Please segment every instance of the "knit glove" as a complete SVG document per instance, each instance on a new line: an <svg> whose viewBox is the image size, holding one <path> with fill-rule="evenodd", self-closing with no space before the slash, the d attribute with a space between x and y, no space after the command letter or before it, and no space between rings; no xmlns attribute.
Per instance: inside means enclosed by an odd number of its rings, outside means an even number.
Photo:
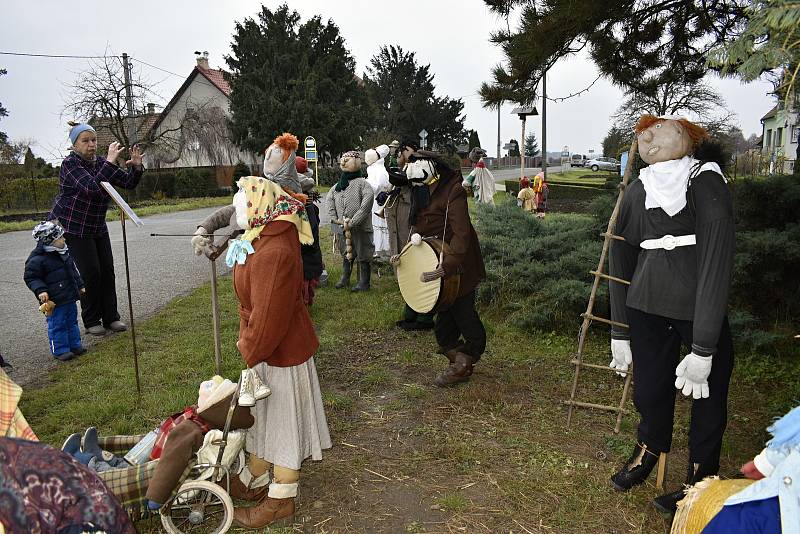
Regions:
<svg viewBox="0 0 800 534"><path fill-rule="evenodd" d="M211 243L211 241L207 235L208 233L205 228L199 226L194 233L194 237L192 237L191 242L195 255L199 256L203 254L205 250Z"/></svg>
<svg viewBox="0 0 800 534"><path fill-rule="evenodd" d="M691 395L694 399L709 398L708 376L710 375L712 364L712 356L703 357L692 352L685 357L679 364L676 369L676 376L675 387L681 390L685 396Z"/></svg>
<svg viewBox="0 0 800 534"><path fill-rule="evenodd" d="M610 362L609 367L616 369L619 376L625 377L628 369L632 362L632 354L630 346L630 340L612 339L611 344L612 361Z"/></svg>

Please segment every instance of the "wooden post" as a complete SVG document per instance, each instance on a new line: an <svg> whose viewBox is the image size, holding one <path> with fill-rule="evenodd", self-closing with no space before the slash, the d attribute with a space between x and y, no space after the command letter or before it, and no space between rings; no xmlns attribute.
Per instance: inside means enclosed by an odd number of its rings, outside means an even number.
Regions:
<svg viewBox="0 0 800 534"><path fill-rule="evenodd" d="M134 358L135 374L137 394L141 395L138 360L138 354L136 342L135 325L134 313L132 303L132 299L129 264L126 229L125 221L126 217L124 212L120 207L120 218L122 229L126 278L130 320L130 325Z"/></svg>

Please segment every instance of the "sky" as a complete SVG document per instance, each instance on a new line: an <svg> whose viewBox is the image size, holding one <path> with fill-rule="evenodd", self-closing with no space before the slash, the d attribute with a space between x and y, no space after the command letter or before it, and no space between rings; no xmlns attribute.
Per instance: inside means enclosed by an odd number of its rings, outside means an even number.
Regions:
<svg viewBox="0 0 800 534"><path fill-rule="evenodd" d="M129 4L78 3L52 0L4 0L4 24L0 39L0 51L61 55L95 55L128 53L161 99L153 98L159 107L165 105L195 65L194 51L208 51L211 68L224 68L235 22L257 15L262 4L274 10L282 1L216 0L142 0ZM489 41L491 33L507 23L489 12L482 0L408 0L402 4L352 0L295 0L290 6L299 12L303 21L315 15L335 20L356 62L359 76L382 45L394 44L415 53L420 64L430 64L438 95L464 99L467 128L477 130L483 147L495 156L497 141L497 112L484 109L476 92L482 81L489 79L492 67L503 60L501 50ZM13 141L32 140L34 153L54 163L66 155L68 117L61 116L67 96L65 86L89 65L86 59L41 58L0 55L0 66L9 72L0 78L0 100L10 115L0 120L0 127ZM547 102L547 149L552 152L567 146L572 153L601 152L601 143L610 125L610 117L622 101L622 92L605 79L598 80L587 93L563 102ZM773 105L769 83L763 80L744 85L735 80L708 79L719 90L746 136L762 133L759 120ZM597 69L584 54L563 59L547 74L547 95L554 98L570 95L588 87L597 77ZM511 138L520 139L521 125L510 104L500 110L502 145ZM541 147L541 117L531 117L527 122L526 131L534 131ZM172 75L140 63L137 59L178 75Z"/></svg>

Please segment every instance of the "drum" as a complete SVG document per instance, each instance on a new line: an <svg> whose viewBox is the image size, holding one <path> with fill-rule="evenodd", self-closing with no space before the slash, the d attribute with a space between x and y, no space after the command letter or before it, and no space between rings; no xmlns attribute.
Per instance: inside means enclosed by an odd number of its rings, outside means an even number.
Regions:
<svg viewBox="0 0 800 534"><path fill-rule="evenodd" d="M421 273L435 270L439 264L439 258L444 246L444 254L449 253L449 246L440 240L432 239L425 239L418 246L408 242L401 252L401 260L397 267L397 277L401 293L406 303L417 313L426 313L439 311L448 308L458 295L460 279L460 275L454 275L427 282L421 282Z"/></svg>

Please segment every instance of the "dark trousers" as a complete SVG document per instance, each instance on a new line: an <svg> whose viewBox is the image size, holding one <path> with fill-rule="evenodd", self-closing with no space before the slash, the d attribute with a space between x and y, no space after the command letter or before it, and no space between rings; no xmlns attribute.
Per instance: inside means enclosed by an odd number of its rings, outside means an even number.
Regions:
<svg viewBox="0 0 800 534"><path fill-rule="evenodd" d="M414 310L407 304L405 304L404 309L404 321L411 323L416 322L416 323L429 325L433 323L434 319L435 313L419 313Z"/></svg>
<svg viewBox="0 0 800 534"><path fill-rule="evenodd" d="M486 331L475 308L475 290L456 299L449 309L438 312L435 322L434 331L439 346L446 350L452 349L463 343L465 347L464 352L472 356L476 362L485 350L486 342Z"/></svg>
<svg viewBox="0 0 800 534"><path fill-rule="evenodd" d="M638 429L638 439L652 449L667 453L671 449L676 391L675 383L675 370L681 358L689 353L692 341L693 325L691 321L671 319L627 308L627 315L630 331L634 378L634 403L641 417ZM725 316L708 380L710 398L693 400L689 433L690 463L700 463L711 475L718 470L722 439L727 423L727 405L729 384L733 366L733 348L728 320Z"/></svg>
<svg viewBox="0 0 800 534"><path fill-rule="evenodd" d="M78 237L67 234L65 236L70 253L78 268L85 284L86 292L81 301L82 317L83 323L86 328L101 324L107 327L113 322L120 318L117 308L117 300L112 250L109 235L94 237Z"/></svg>
<svg viewBox="0 0 800 534"><path fill-rule="evenodd" d="M81 342L80 333L77 322L77 304L74 302L69 302L58 306L54 308L50 316L47 317L48 333L51 352L54 356L63 354L68 352L72 349L78 349L82 347Z"/></svg>

